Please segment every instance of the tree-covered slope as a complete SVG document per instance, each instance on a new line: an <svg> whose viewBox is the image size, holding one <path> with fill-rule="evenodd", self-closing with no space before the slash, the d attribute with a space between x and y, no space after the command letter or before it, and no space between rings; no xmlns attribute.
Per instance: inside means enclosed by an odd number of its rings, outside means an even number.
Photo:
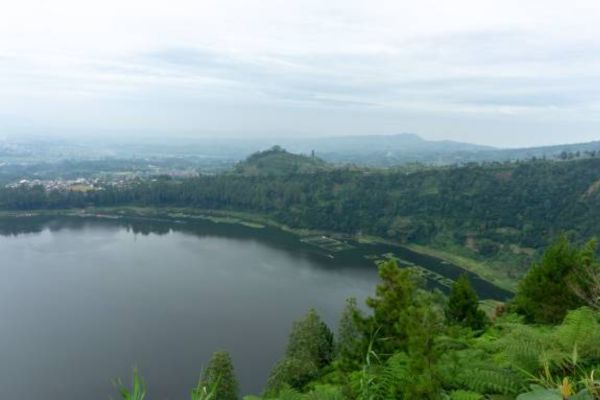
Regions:
<svg viewBox="0 0 600 400"><path fill-rule="evenodd" d="M327 170L332 168L324 161L314 156L308 156L290 153L278 146L275 146L270 149L252 154L245 160L237 164L233 172L235 174L246 176L283 176L293 174L298 174L313 173Z"/></svg>
<svg viewBox="0 0 600 400"><path fill-rule="evenodd" d="M577 239L600 235L600 157L569 161L543 161L424 169L412 173L405 170L371 170L327 169L317 173L283 172L276 174L236 173L177 180L140 180L124 186L110 186L102 190L85 193L44 191L41 187L0 190L0 206L5 209L22 209L133 205L190 207L206 209L242 211L261 214L292 227L375 235L402 242L459 248L476 256L507 261L503 268L514 277L520 276L536 251L544 246L559 232L566 232ZM281 156L278 149L274 154L269 154L267 160ZM250 159L250 166L265 158Z"/></svg>

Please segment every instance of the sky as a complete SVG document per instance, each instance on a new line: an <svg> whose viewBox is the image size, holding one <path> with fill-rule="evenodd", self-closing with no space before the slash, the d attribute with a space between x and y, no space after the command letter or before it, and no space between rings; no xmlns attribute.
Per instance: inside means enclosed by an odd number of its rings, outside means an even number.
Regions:
<svg viewBox="0 0 600 400"><path fill-rule="evenodd" d="M405 1L357 0L142 0L0 0L0 132L7 134L36 133L79 136L107 134L221 137L366 135L411 132L428 139L450 139L506 147L579 142L600 139L600 0Z"/></svg>

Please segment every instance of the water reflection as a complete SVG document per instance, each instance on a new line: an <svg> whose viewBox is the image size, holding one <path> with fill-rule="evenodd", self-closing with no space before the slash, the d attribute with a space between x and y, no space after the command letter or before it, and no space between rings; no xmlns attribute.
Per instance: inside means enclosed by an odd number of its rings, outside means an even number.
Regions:
<svg viewBox="0 0 600 400"><path fill-rule="evenodd" d="M377 281L376 268L365 256L390 252L450 277L457 277L463 270L456 266L397 247L380 245L361 245L335 254L334 259L323 249L300 242L296 236L274 229L254 229L245 226L198 221L183 223L155 220L66 217L0 218L0 348L0 398L29 399L107 398L111 391L111 378L128 375L132 365L137 364L143 370L155 399L186 398L204 364L215 349L224 348L232 353L244 393L258 392L263 386L269 370L282 353L291 322L312 307L316 307L330 325L334 325L346 298L352 296L361 300L371 294ZM506 293L484 281L474 279L474 286L485 295L502 298Z"/></svg>
<svg viewBox="0 0 600 400"><path fill-rule="evenodd" d="M138 365L147 377L154 399L186 398L202 367L215 349L225 348L231 351L244 392L258 392L264 384L268 372L283 350L291 322L312 307L316 307L333 326L345 298L351 296L362 298L371 293L376 280L375 269L332 263L315 249L304 247L292 236L279 232L199 222L192 224L170 224L158 221L132 221L67 218L20 218L1 221L0 260L0 398L34 398L55 399L78 398L107 398L111 391L111 380L119 376L127 376L132 365Z"/></svg>

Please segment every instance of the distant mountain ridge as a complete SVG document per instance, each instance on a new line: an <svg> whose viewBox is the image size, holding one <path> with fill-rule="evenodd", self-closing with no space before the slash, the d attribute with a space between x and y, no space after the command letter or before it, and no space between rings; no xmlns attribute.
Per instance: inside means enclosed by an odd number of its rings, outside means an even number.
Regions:
<svg viewBox="0 0 600 400"><path fill-rule="evenodd" d="M533 147L509 149L498 149L495 151L506 155L524 159L535 157L539 158L544 157L569 158L569 154L576 156L578 151L579 153L578 158L583 153L588 153L588 155L593 156L600 152L600 140L596 141L570 144L564 144Z"/></svg>
<svg viewBox="0 0 600 400"><path fill-rule="evenodd" d="M337 163L349 163L382 167L400 165L410 163L420 163L434 165L440 165L463 164L473 162L497 162L524 160L533 158L566 159L594 156L600 152L600 141L582 143L524 148L506 149L449 140L427 140L415 134L405 133L394 135L350 136L298 140L283 143L292 151L303 152L314 149L320 157L327 161Z"/></svg>
<svg viewBox="0 0 600 400"><path fill-rule="evenodd" d="M482 152L498 150L493 147L448 140L436 141L427 140L415 134L408 133L389 135L347 136L282 141L283 145L292 151L305 153L314 149L325 161L340 163L350 163L377 166L389 166L417 162L432 164L450 164L459 162L470 154L477 154Z"/></svg>
<svg viewBox="0 0 600 400"><path fill-rule="evenodd" d="M481 151L484 150L498 150L494 147L450 140L427 140L416 134L412 133L399 133L401 134L381 135L345 136L338 136L300 140L306 141L308 145L335 146L340 150L347 149L356 150L358 145L362 151L377 150L381 150L383 146L385 149L408 150L421 150L426 147L430 149L439 150Z"/></svg>
<svg viewBox="0 0 600 400"><path fill-rule="evenodd" d="M231 166L258 149L268 149L276 143L293 153L309 155L314 151L317 158L336 164L351 164L378 167L389 167L415 163L430 165L447 165L486 162L523 160L533 158L567 159L588 157L600 153L600 140L585 143L506 149L449 140L427 140L411 132L389 135L340 136L322 137L287 137L229 138L225 137L151 138L143 141L127 138L108 140L94 140L90 139L78 141L29 139L23 138L0 140L0 153L3 157L2 161L18 163L47 162L76 159L83 160L113 158L187 158L203 166L209 163Z"/></svg>

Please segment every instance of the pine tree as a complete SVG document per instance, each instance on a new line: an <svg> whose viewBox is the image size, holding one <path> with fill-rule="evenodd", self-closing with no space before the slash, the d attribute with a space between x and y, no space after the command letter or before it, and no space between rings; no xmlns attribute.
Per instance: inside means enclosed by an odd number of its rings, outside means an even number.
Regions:
<svg viewBox="0 0 600 400"><path fill-rule="evenodd" d="M291 358L308 359L314 362L320 369L330 363L333 357L333 334L326 324L322 321L316 310L312 309L301 320L294 322L290 335L286 352L286 356Z"/></svg>
<svg viewBox="0 0 600 400"><path fill-rule="evenodd" d="M267 386L266 392L270 394L276 394L283 388L287 386L300 390L305 384L316 376L321 368L325 367L332 361L334 349L333 344L333 334L314 309L311 309L303 318L293 323L292 329L289 338L285 356L275 367L271 373Z"/></svg>
<svg viewBox="0 0 600 400"><path fill-rule="evenodd" d="M440 354L435 344L435 340L442 332L444 328L443 309L436 304L432 296L428 293L421 295L415 305L411 306L407 311L406 326L408 336L407 353L409 357L408 366L408 375L411 379L410 383L402 388L404 399L440 399L440 379L437 372L437 362Z"/></svg>
<svg viewBox="0 0 600 400"><path fill-rule="evenodd" d="M479 303L477 294L473 288L467 275L463 274L453 285L450 292L446 309L446 319L451 324L456 324L471 328L474 330L479 330L484 328L487 322L487 317L483 311L479 309Z"/></svg>
<svg viewBox="0 0 600 400"><path fill-rule="evenodd" d="M376 287L376 297L367 299L367 303L373 310L373 315L362 320L363 338L368 339L367 347L363 344L362 353L366 360L366 365L363 369L364 378L362 382L367 385L367 394L363 393L363 398L376 399L405 398L410 399L439 399L440 384L436 366L439 353L435 344L435 339L444 330L443 303L436 294L432 294L421 289L421 281L413 269L399 268L395 261L390 261L380 265L380 275L382 282ZM369 337L369 332L375 332Z"/></svg>
<svg viewBox="0 0 600 400"><path fill-rule="evenodd" d="M415 303L421 283L417 274L411 269L398 267L397 261L391 260L380 265L379 274L382 282L376 287L376 296L368 298L366 303L373 311L373 315L364 319L361 323L361 328L365 337L370 338L376 337L377 341L373 345L374 351L381 357L388 357L395 351L405 349L408 338L405 321L408 308Z"/></svg>
<svg viewBox="0 0 600 400"><path fill-rule="evenodd" d="M238 381L234 373L234 367L229 353L225 351L218 351L213 354L207 368L205 370L201 382L201 386L206 387L210 387L217 386L215 398L221 400L237 400L239 397Z"/></svg>
<svg viewBox="0 0 600 400"><path fill-rule="evenodd" d="M358 323L362 315L359 309L355 298L350 298L346 300L346 305L341 315L338 326L336 345L336 355L344 367L350 368L356 365L360 359L360 346L363 336Z"/></svg>

